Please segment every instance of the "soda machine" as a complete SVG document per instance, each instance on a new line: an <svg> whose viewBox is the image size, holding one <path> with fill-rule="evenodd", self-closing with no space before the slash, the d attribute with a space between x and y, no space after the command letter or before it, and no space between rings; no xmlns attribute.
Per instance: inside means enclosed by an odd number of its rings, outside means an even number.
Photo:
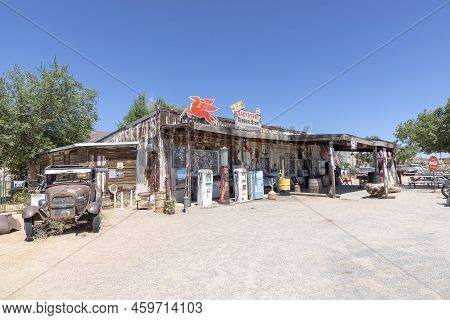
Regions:
<svg viewBox="0 0 450 320"><path fill-rule="evenodd" d="M247 178L247 170L242 168L237 168L239 169L234 169L234 186L235 198L236 202L244 202L248 200Z"/></svg>
<svg viewBox="0 0 450 320"><path fill-rule="evenodd" d="M213 182L213 174L212 170L206 169L198 170L198 183L197 204L204 207L212 207Z"/></svg>
<svg viewBox="0 0 450 320"><path fill-rule="evenodd" d="M263 171L253 171L253 199L263 199L264 195L264 182Z"/></svg>

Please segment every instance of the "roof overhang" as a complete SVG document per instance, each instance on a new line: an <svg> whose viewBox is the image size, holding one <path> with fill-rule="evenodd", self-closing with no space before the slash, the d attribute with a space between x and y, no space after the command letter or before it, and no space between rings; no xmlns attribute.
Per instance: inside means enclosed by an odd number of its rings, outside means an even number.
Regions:
<svg viewBox="0 0 450 320"><path fill-rule="evenodd" d="M172 125L163 126L163 129L172 127L181 128L181 127L190 128L194 130L212 133L239 137L251 139L267 140L288 142L309 145L314 144L327 145L332 141L335 151L372 151L376 148L384 148L391 150L398 148L395 143L383 140L375 139L367 139L348 134L308 134L310 133L301 134L283 133L275 134L257 131L249 131L232 128L215 126L195 122L190 124ZM351 147L351 141L356 141L358 149L354 150Z"/></svg>
<svg viewBox="0 0 450 320"><path fill-rule="evenodd" d="M54 168L56 169L45 169L45 174L50 174L69 173L91 173L93 169L89 168L62 168L58 169Z"/></svg>
<svg viewBox="0 0 450 320"><path fill-rule="evenodd" d="M86 143L78 143L64 146L52 149L48 152L56 152L63 151L71 149L86 147L101 147L105 148L112 147L135 147L140 143L137 141L133 141L131 142L108 142Z"/></svg>

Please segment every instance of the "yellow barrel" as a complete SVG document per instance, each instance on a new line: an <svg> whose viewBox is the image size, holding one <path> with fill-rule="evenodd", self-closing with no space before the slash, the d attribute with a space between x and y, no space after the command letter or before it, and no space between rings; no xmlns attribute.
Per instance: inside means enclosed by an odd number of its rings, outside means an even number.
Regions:
<svg viewBox="0 0 450 320"><path fill-rule="evenodd" d="M166 197L166 193L164 192L156 192L155 197L155 212L158 213L164 213L165 203Z"/></svg>
<svg viewBox="0 0 450 320"><path fill-rule="evenodd" d="M279 187L280 191L290 191L290 178L281 178L280 176L279 181Z"/></svg>

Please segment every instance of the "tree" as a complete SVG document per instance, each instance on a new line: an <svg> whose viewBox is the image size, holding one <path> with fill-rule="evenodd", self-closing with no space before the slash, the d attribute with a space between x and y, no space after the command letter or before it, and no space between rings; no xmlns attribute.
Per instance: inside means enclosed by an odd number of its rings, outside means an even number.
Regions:
<svg viewBox="0 0 450 320"><path fill-rule="evenodd" d="M130 124L147 115L155 111L160 108L166 108L174 110L178 110L175 104L169 104L165 102L164 98L158 97L149 109L147 106L147 101L150 101L146 97L144 93L141 93L136 100L135 98L133 105L130 108L128 112L124 117L121 122L116 125L120 129L125 127Z"/></svg>
<svg viewBox="0 0 450 320"><path fill-rule="evenodd" d="M450 100L449 98L445 107L439 107L434 110L424 110L423 112L419 113L416 119L410 119L398 125L396 129L395 135L400 141L404 147L414 148L420 152L428 154L435 153L446 152L450 152Z"/></svg>
<svg viewBox="0 0 450 320"><path fill-rule="evenodd" d="M166 108L171 109L177 111L179 110L175 104L170 104L166 103L164 98L158 97L155 102L150 109L150 112L152 112L158 109L159 108Z"/></svg>
<svg viewBox="0 0 450 320"><path fill-rule="evenodd" d="M419 151L416 147L412 146L408 147L409 146L406 146L399 149L396 154L396 158L398 162L399 163L403 164L414 158L419 152Z"/></svg>
<svg viewBox="0 0 450 320"><path fill-rule="evenodd" d="M147 99L144 93L138 95L138 96L134 101L128 112L117 126L119 129L123 128L137 120L149 114L151 112L150 111L146 104Z"/></svg>
<svg viewBox="0 0 450 320"><path fill-rule="evenodd" d="M2 142L0 149L0 157L4 165L14 173L23 175L29 165L37 164L43 153L53 148L75 143L86 141L98 118L96 109L97 95L95 90L87 88L70 73L68 65L59 65L55 58L53 64L48 68L41 66L35 74L28 68L15 66L2 77L0 77L0 138Z"/></svg>

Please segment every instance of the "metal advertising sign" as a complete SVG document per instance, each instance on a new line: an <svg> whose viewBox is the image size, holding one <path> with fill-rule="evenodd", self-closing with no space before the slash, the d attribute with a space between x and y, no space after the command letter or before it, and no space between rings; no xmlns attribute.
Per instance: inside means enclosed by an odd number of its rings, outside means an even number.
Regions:
<svg viewBox="0 0 450 320"><path fill-rule="evenodd" d="M255 112L243 110L243 109L236 112L235 113L235 126L240 129L251 130L261 130L261 112L259 108L257 108Z"/></svg>
<svg viewBox="0 0 450 320"><path fill-rule="evenodd" d="M191 117L193 116L202 119L207 120L205 121L212 125L217 125L219 121L217 116L210 114L219 109L217 106L212 105L216 99L202 99L197 96L189 96L192 101L190 107L185 108L183 112L180 117L182 118L185 115Z"/></svg>
<svg viewBox="0 0 450 320"><path fill-rule="evenodd" d="M428 165L430 171L435 171L437 170L439 165L439 162L437 158L438 157L432 156L429 158Z"/></svg>
<svg viewBox="0 0 450 320"><path fill-rule="evenodd" d="M245 108L245 104L243 100L242 100L240 101L239 101L231 105L231 110L233 113L237 113L236 112L241 110Z"/></svg>

